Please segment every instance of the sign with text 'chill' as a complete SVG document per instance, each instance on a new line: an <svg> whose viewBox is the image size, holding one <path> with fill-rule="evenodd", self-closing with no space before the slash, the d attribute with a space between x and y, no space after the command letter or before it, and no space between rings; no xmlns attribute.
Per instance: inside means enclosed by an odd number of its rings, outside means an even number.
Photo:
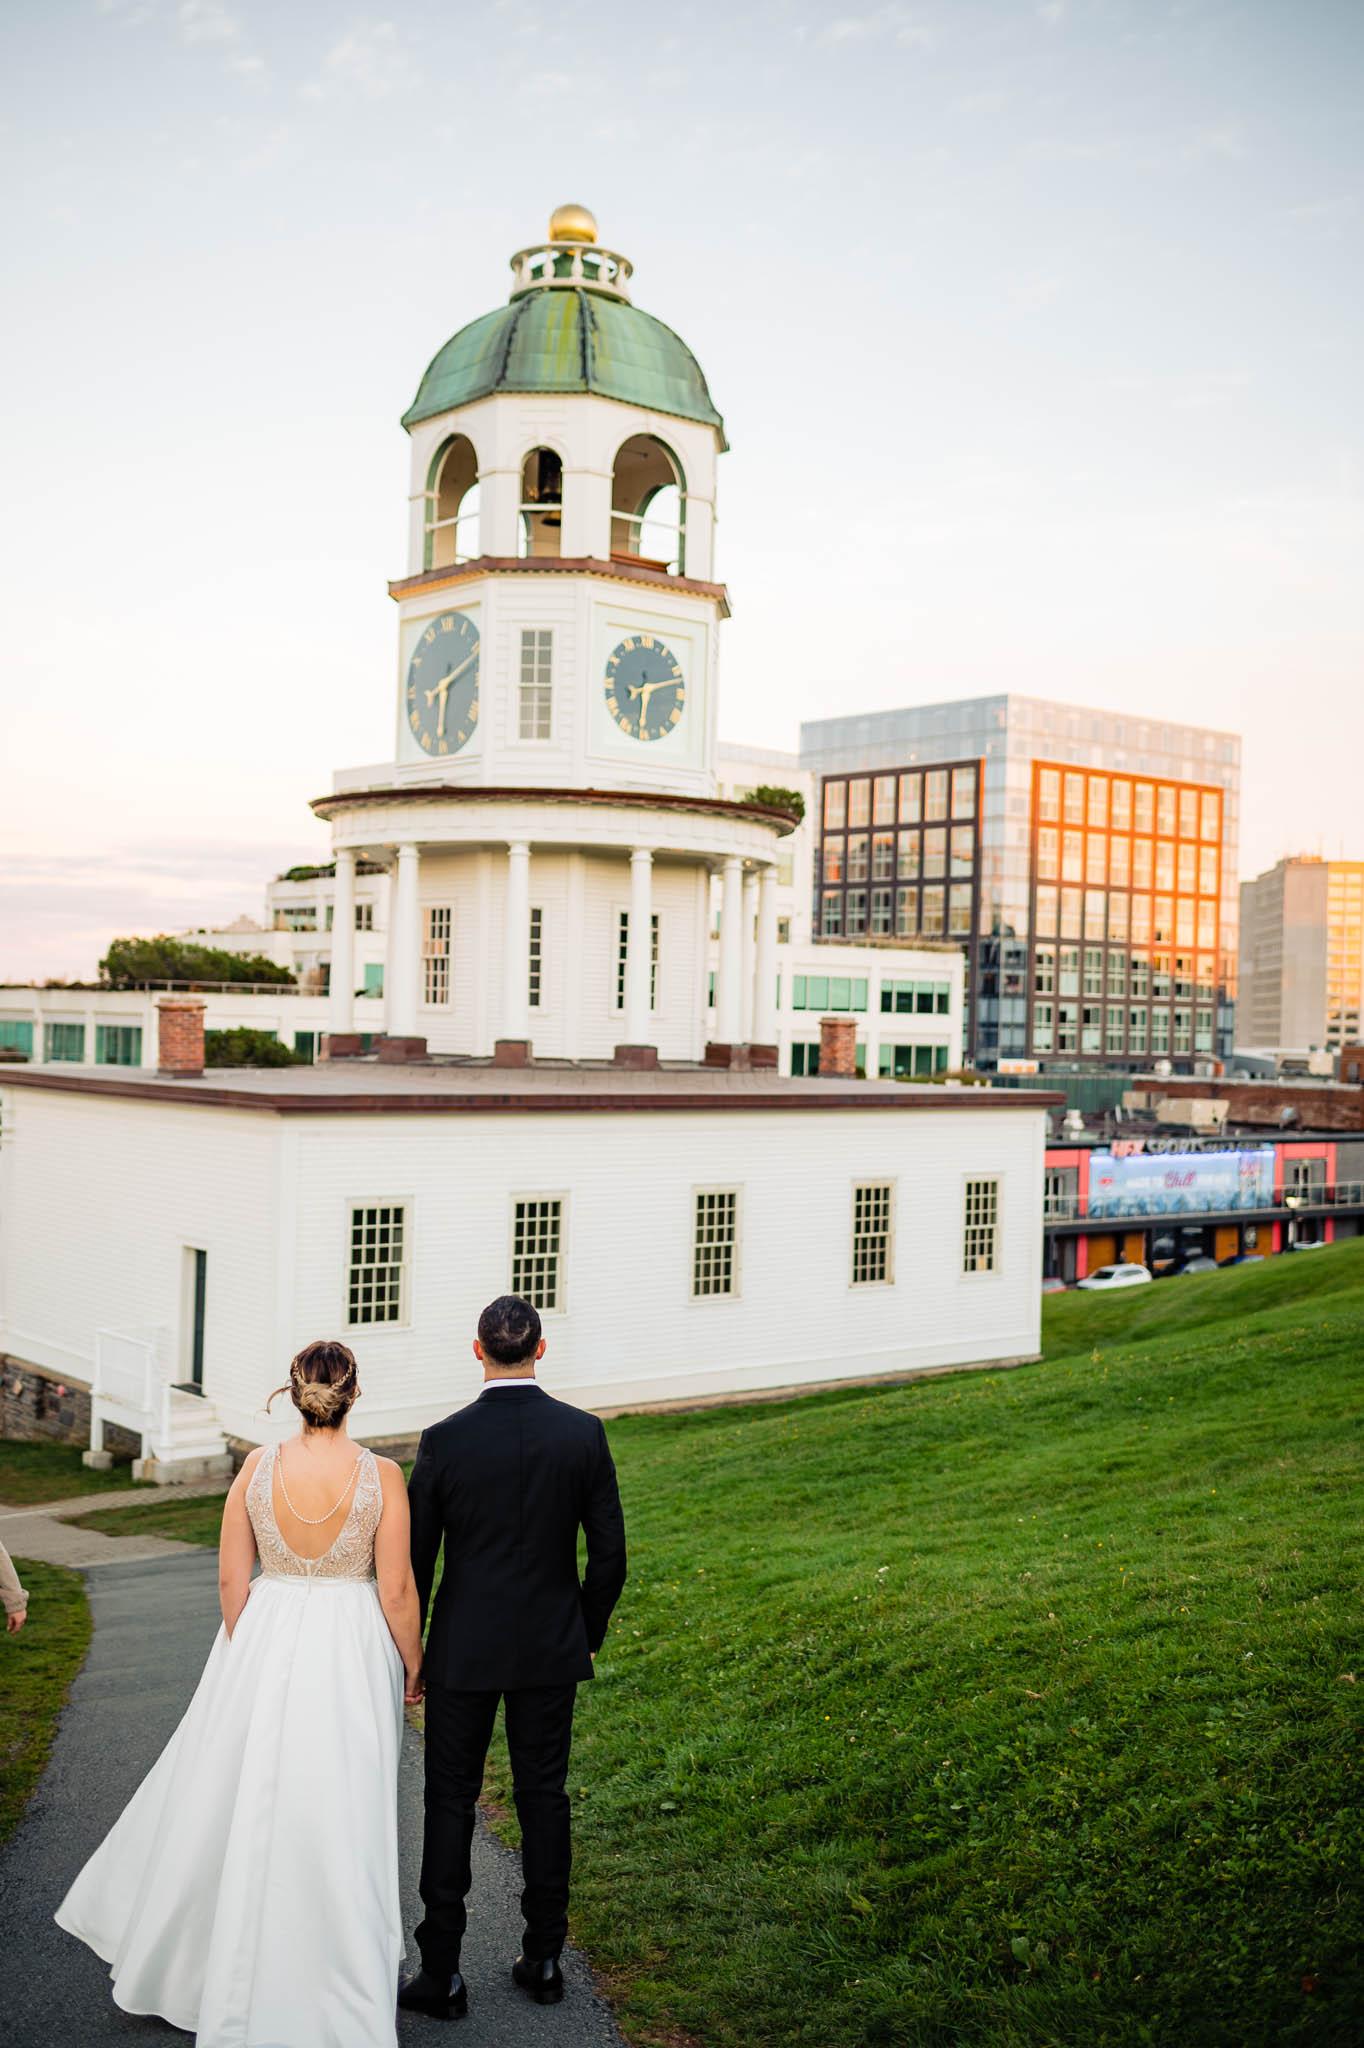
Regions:
<svg viewBox="0 0 1364 2048"><path fill-rule="evenodd" d="M1234 1151L1139 1154L1117 1157L1103 1150L1090 1155L1089 1216L1113 1218L1262 1209L1273 1205L1275 1154L1271 1146Z"/></svg>

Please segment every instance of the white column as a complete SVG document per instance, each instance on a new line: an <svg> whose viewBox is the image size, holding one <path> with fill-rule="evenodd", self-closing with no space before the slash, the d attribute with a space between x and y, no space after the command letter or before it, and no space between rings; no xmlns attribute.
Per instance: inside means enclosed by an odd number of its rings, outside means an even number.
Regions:
<svg viewBox="0 0 1364 2048"><path fill-rule="evenodd" d="M743 866L740 856L731 856L723 863L720 950L717 990L716 1017L717 1042L733 1044L741 1042L742 1022L742 928Z"/></svg>
<svg viewBox="0 0 1364 2048"><path fill-rule="evenodd" d="M504 951L504 982L501 1038L522 1041L530 1036L528 994L529 961L530 849L527 841L509 842L503 941Z"/></svg>
<svg viewBox="0 0 1364 2048"><path fill-rule="evenodd" d="M329 1034L350 1034L354 1029L354 1001L355 855L351 849L338 849L335 858L335 883L327 1028Z"/></svg>
<svg viewBox="0 0 1364 2048"><path fill-rule="evenodd" d="M778 1039L776 991L777 907L776 867L771 862L760 871L753 997L752 1043L775 1046Z"/></svg>
<svg viewBox="0 0 1364 2048"><path fill-rule="evenodd" d="M422 967L418 892L419 880L419 850L415 844L405 843L397 847L396 877L390 893L390 927L385 987L385 1032L392 1037L416 1036Z"/></svg>
<svg viewBox="0 0 1364 2048"><path fill-rule="evenodd" d="M745 872L743 889L741 967L742 1011L742 1038L745 1043L753 1041L756 924L758 912L759 879L757 869Z"/></svg>
<svg viewBox="0 0 1364 2048"><path fill-rule="evenodd" d="M650 997L652 950L652 850L637 847L631 853L631 885L625 983L624 1044L637 1045L652 1042L650 1023Z"/></svg>

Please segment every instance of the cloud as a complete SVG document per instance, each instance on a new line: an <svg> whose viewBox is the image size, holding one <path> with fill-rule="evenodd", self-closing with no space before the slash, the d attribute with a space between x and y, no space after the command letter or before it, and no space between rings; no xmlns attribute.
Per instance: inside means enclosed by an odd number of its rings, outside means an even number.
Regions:
<svg viewBox="0 0 1364 2048"><path fill-rule="evenodd" d="M318 76L301 87L303 98L317 100L341 94L350 94L375 100L405 89L416 83L416 71L402 44L396 24L388 19L357 25L338 40L325 55Z"/></svg>
<svg viewBox="0 0 1364 2048"><path fill-rule="evenodd" d="M954 114L965 115L986 115L1001 112L1008 103L1008 94L1001 89L985 89L958 97L949 104L949 111Z"/></svg>
<svg viewBox="0 0 1364 2048"><path fill-rule="evenodd" d="M240 35L240 22L217 0L181 0L176 15L182 39L189 44L234 42Z"/></svg>
<svg viewBox="0 0 1364 2048"><path fill-rule="evenodd" d="M929 50L935 46L937 36L919 11L891 0L891 4L885 4L864 15L838 17L821 29L815 39L818 45L831 46L875 39L888 38L901 45Z"/></svg>
<svg viewBox="0 0 1364 2048"><path fill-rule="evenodd" d="M1196 131L1187 147L1187 154L1193 158L1216 157L1234 160L1243 159L1248 152L1243 127L1237 121L1224 121L1218 124Z"/></svg>

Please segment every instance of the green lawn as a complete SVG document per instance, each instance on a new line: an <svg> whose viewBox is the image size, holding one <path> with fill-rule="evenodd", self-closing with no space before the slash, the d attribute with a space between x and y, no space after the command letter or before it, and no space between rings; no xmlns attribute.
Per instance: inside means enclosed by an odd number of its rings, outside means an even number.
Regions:
<svg viewBox="0 0 1364 2048"><path fill-rule="evenodd" d="M574 1933L607 1972L632 2039L673 2043L678 2027L713 2048L1038 2047L1251 2048L1364 2039L1361 1773L1360 1444L1364 1389L1364 1243L1106 1297L1066 1296L1048 1304L1044 1364L886 1389L611 1424L632 1536L632 1578L579 1720L571 1785L575 1803Z"/></svg>
<svg viewBox="0 0 1364 2048"><path fill-rule="evenodd" d="M15 1559L20 1578L30 1598L28 1624L16 1635L0 1634L0 1845L13 1831L47 1761L58 1716L88 1646L91 1624L83 1585L79 1573L29 1560Z"/></svg>
<svg viewBox="0 0 1364 2048"><path fill-rule="evenodd" d="M125 1462L101 1473L82 1467L80 1448L49 1443L0 1440L0 1505L19 1507L132 1485L130 1464Z"/></svg>
<svg viewBox="0 0 1364 2048"><path fill-rule="evenodd" d="M713 2048L1263 2048L1364 2039L1361 1577L1360 1446L1364 1396L1364 1243L1102 1297L1071 1294L1045 1304L1046 1361L1017 1370L610 1424L629 1517L633 1575L579 1719L571 1786L575 1805L574 1933L605 1972L632 2040L676 2048L687 2034ZM159 1501L87 1521L215 1541L220 1503ZM505 1754L498 1746L489 1789L507 1801Z"/></svg>
<svg viewBox="0 0 1364 2048"><path fill-rule="evenodd" d="M158 1497L129 1506L95 1509L84 1515L64 1518L69 1526L96 1531L113 1536L150 1535L213 1546L218 1545L224 1502L223 1494L183 1499L175 1497L173 1490L157 1491Z"/></svg>

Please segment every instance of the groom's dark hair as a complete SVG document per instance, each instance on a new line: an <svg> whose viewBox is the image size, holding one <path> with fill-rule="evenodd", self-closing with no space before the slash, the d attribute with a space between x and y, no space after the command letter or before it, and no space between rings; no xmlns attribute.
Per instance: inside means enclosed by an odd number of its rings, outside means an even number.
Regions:
<svg viewBox="0 0 1364 2048"><path fill-rule="evenodd" d="M510 1367L523 1364L534 1355L541 1339L541 1322L538 1312L528 1301L514 1295L505 1295L492 1301L480 1315L477 1328L478 1339L488 1359L495 1364Z"/></svg>

